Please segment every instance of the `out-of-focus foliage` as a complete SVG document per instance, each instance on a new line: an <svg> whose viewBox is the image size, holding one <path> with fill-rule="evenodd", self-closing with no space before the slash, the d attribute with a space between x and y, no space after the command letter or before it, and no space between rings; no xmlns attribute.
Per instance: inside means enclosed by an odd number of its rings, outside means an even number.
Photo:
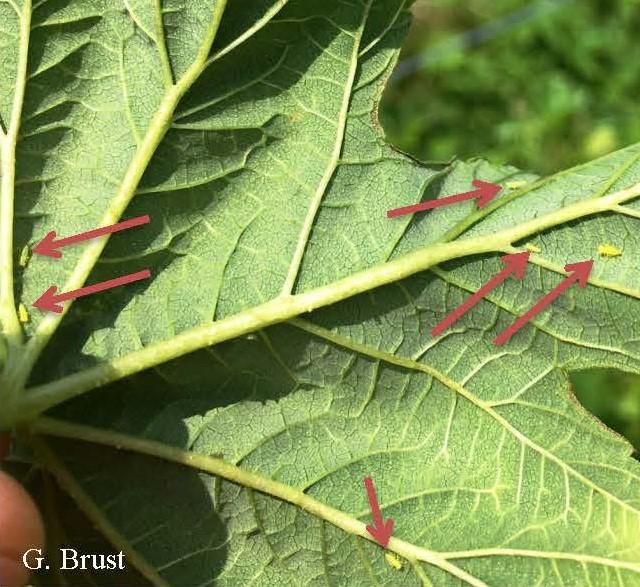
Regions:
<svg viewBox="0 0 640 587"><path fill-rule="evenodd" d="M573 374L572 381L576 392L582 404L595 414L611 428L618 431L631 441L640 452L640 379L635 376L624 374L614 371L600 371L589 371Z"/></svg>
<svg viewBox="0 0 640 587"><path fill-rule="evenodd" d="M420 54L423 63L418 71L392 83L387 96L383 117L390 141L423 158L473 157L481 154L495 162L507 162L544 174L590 159L640 139L640 104L637 98L640 88L640 46L637 35L640 25L640 2L636 0L451 0L417 0L414 8L415 22L403 59Z"/></svg>
<svg viewBox="0 0 640 587"><path fill-rule="evenodd" d="M456 0L417 0L414 6L415 18L412 33L403 53L398 73L386 94L382 116L390 142L423 159L463 158L481 155L494 162L509 163L545 174L583 162L640 139L640 44L637 33L640 28L640 0L471 0L463 3ZM578 399L601 419L640 448L640 378L607 370L574 374L572 379Z"/></svg>

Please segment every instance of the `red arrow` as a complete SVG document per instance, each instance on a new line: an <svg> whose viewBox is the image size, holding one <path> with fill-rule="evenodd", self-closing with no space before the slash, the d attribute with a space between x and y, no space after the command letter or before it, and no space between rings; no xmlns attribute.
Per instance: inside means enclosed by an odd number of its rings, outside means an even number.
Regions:
<svg viewBox="0 0 640 587"><path fill-rule="evenodd" d="M54 258L60 258L63 254L56 249L98 237L132 228L149 223L151 219L147 214L112 225L95 229L68 237L56 240L57 233L54 231L49 232L38 244L33 247L34 253Z"/></svg>
<svg viewBox="0 0 640 587"><path fill-rule="evenodd" d="M368 500L371 508L374 525L367 525L366 528L369 533L379 544L385 548L387 547L393 530L394 520L390 518L384 523L377 499L372 479L369 477L365 477L364 482L368 497Z"/></svg>
<svg viewBox="0 0 640 587"><path fill-rule="evenodd" d="M551 292L545 296L526 313L519 318L510 326L506 329L494 340L494 344L500 346L506 342L527 323L568 289L572 285L577 282L580 288L586 287L593 265L593 260L586 261L565 265L565 271L571 274L555 288Z"/></svg>
<svg viewBox="0 0 640 587"><path fill-rule="evenodd" d="M63 313L63 309L59 304L66 301L90 295L138 281L147 279L151 277L151 273L148 269L142 271L117 278L92 285L76 290L56 295L57 287L52 286L32 304L33 306L45 311L59 313Z"/></svg>
<svg viewBox="0 0 640 587"><path fill-rule="evenodd" d="M479 180L473 180L472 184L478 189L471 191L438 199L430 200L421 203L395 209L392 209L387 212L387 217L391 218L452 204L462 201L473 199L477 199L477 205L481 208L491 201L503 188L499 185Z"/></svg>
<svg viewBox="0 0 640 587"><path fill-rule="evenodd" d="M436 326L431 331L432 336L438 336L466 313L503 282L511 275L520 281L524 277L530 255L528 251L502 256L501 261L507 266L500 272L483 286L474 294L469 297L466 301L452 312Z"/></svg>

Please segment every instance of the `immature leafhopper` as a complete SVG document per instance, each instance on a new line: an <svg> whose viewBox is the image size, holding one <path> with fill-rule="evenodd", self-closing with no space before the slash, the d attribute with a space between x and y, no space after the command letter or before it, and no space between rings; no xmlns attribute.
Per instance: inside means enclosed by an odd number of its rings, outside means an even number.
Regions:
<svg viewBox="0 0 640 587"><path fill-rule="evenodd" d="M398 571L402 569L404 565L400 558L395 554L391 552L386 551L384 555L386 561L393 569Z"/></svg>
<svg viewBox="0 0 640 587"><path fill-rule="evenodd" d="M533 243L529 242L524 245L525 249L533 253L539 253L543 250L538 246Z"/></svg>
<svg viewBox="0 0 640 587"><path fill-rule="evenodd" d="M25 245L22 249L19 258L19 266L24 269L28 264L32 255L31 249L30 249L29 245Z"/></svg>
<svg viewBox="0 0 640 587"><path fill-rule="evenodd" d="M610 244L602 244L598 246L598 253L603 257L617 257L622 255L622 250L615 246Z"/></svg>
<svg viewBox="0 0 640 587"><path fill-rule="evenodd" d="M20 322L23 323L28 323L30 320L29 312L24 304L20 303L18 307L18 317Z"/></svg>

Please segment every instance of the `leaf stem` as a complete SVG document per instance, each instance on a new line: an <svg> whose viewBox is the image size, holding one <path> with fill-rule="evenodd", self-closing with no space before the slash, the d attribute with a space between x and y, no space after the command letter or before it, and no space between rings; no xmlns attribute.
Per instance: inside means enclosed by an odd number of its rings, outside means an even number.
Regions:
<svg viewBox="0 0 640 587"><path fill-rule="evenodd" d="M491 252L496 248L506 247L506 242L483 237L446 243L419 250L395 260L310 291L292 296L280 296L268 302L215 322L187 330L169 340L150 345L138 351L86 370L28 390L20 399L20 420L26 421L60 403L90 390L205 347L217 344L343 300L380 286L392 283L450 259L475 254Z"/></svg>
<svg viewBox="0 0 640 587"><path fill-rule="evenodd" d="M294 505L314 516L324 520L346 532L374 542L373 537L367 532L365 523L344 512L330 506L293 487L244 469L218 458L187 451L155 441L83 425L69 423L46 417L40 417L28 426L29 432L89 442L123 450L131 451L196 469L225 479L240 486L252 489ZM410 561L424 561L447 572L473 587L488 587L485 583L444 559L438 553L413 544L396 537L392 537L387 548Z"/></svg>
<svg viewBox="0 0 640 587"><path fill-rule="evenodd" d="M134 195L141 179L158 146L164 137L171 124L175 110L181 98L201 74L217 32L227 0L217 0L214 5L212 17L207 34L194 61L177 83L168 89L149 125L148 129L131 162L115 195L99 223L99 227L111 225L118 222ZM9 378L15 388L22 390L38 357L57 329L73 302L71 301L64 305L64 311L60 314L49 313L40 323L34 335L26 345L21 361ZM109 236L88 243L63 288L66 291L78 289L82 287L105 247Z"/></svg>
<svg viewBox="0 0 640 587"><path fill-rule="evenodd" d="M640 196L640 182L632 187L599 198L583 200L519 225L492 234L437 244L413 252L394 260L309 291L291 296L282 296L219 321L187 330L170 340L157 343L89 369L28 390L21 399L19 415L21 421L26 421L56 405L86 392L202 348L217 344L343 300L381 286L387 285L449 260L472 255L501 251L527 236L570 221L614 209L617 205Z"/></svg>
<svg viewBox="0 0 640 587"><path fill-rule="evenodd" d="M0 173L1 177L0 194L0 320L4 334L10 349L21 347L23 335L15 304L13 265L13 234L15 187L15 171L16 151L26 85L31 18L31 0L24 0L19 20L20 24L17 71L11 115L6 135L2 137L0 153L1 164Z"/></svg>

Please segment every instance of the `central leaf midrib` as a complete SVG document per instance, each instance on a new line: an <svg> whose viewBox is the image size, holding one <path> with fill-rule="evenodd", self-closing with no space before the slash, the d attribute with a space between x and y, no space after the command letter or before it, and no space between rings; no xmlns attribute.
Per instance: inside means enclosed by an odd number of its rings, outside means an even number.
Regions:
<svg viewBox="0 0 640 587"><path fill-rule="evenodd" d="M97 366L28 390L23 399L22 413L26 419L64 401L82 393L202 348L234 338L344 300L378 287L396 282L449 260L504 250L508 246L530 235L576 219L612 210L616 205L640 197L640 183L626 189L598 198L579 201L514 227L495 233L428 246L414 251L387 263L373 267L317 288L290 296L276 298L223 319L186 330L169 340L159 342Z"/></svg>

